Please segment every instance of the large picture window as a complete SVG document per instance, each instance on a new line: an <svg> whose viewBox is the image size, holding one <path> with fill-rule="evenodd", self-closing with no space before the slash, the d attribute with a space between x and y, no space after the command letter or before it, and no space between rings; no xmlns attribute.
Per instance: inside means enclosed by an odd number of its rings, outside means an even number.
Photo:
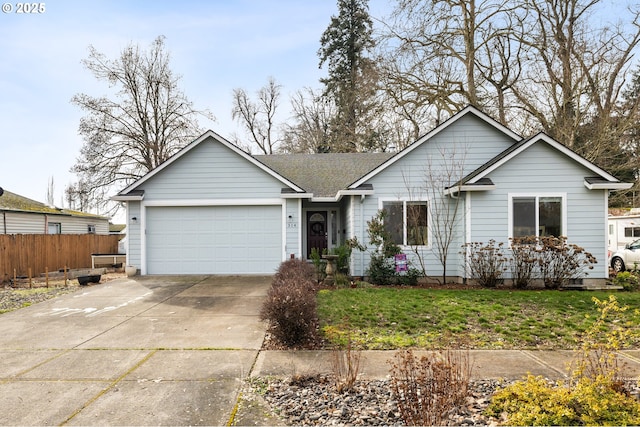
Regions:
<svg viewBox="0 0 640 427"><path fill-rule="evenodd" d="M563 197L559 196L515 196L511 198L512 208L512 237L537 236L552 236L559 237L563 235L564 231Z"/></svg>
<svg viewBox="0 0 640 427"><path fill-rule="evenodd" d="M394 201L390 202L383 202L383 209L386 213L384 221L385 230L389 233L394 243L398 245L421 246L428 245L428 207L427 202L399 201Z"/></svg>

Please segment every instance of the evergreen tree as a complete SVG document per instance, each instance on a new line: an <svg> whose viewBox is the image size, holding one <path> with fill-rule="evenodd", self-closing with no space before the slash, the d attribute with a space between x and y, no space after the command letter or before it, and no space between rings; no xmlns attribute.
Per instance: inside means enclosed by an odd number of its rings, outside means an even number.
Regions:
<svg viewBox="0 0 640 427"><path fill-rule="evenodd" d="M372 36L373 28L372 21L368 11L368 0L338 0L339 16L332 16L330 24L321 37L321 47L318 52L321 67L326 63L328 67L328 77L320 80L326 86L323 95L333 101L336 107L336 113L331 124L331 151L340 152L373 151L384 146L380 141L380 132L375 130L371 119L376 108L375 101L377 75L375 64L367 55L375 46Z"/></svg>

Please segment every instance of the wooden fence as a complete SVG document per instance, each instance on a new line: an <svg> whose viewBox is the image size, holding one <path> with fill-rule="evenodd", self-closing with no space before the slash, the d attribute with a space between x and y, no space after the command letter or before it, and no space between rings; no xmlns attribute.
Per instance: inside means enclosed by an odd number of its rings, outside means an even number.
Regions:
<svg viewBox="0 0 640 427"><path fill-rule="evenodd" d="M47 270L51 272L62 270L65 266L71 269L91 267L91 254L97 253L108 254L114 254L118 252L119 235L73 234L41 235L33 234L18 234L14 235L0 235L0 282L6 281L13 277L14 269L18 276L27 276L30 268L33 276L42 274Z"/></svg>

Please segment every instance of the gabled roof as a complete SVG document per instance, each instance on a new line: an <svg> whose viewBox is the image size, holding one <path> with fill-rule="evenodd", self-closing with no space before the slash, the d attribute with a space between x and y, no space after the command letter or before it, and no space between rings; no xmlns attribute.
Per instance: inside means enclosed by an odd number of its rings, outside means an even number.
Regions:
<svg viewBox="0 0 640 427"><path fill-rule="evenodd" d="M373 177L410 153L435 136L451 126L465 116L471 114L475 116L501 132L515 141L521 141L522 137L484 113L472 106L468 106L464 109L452 116L444 122L421 137L416 141L400 152L395 156L360 178L351 184L349 188L355 188L361 185Z"/></svg>
<svg viewBox="0 0 640 427"><path fill-rule="evenodd" d="M392 157L395 153L326 153L322 154L299 154L277 155L256 155L255 158L279 174L300 186L308 193L312 193L314 198L335 197L339 191L347 189L350 184Z"/></svg>
<svg viewBox="0 0 640 427"><path fill-rule="evenodd" d="M449 192L464 191L472 186L476 186L480 184L486 184L488 179L487 175L501 166L533 145L540 143L545 143L578 163L592 172L594 176L585 177L585 186L590 189L627 189L631 187L632 183L623 183L613 176L547 135L541 132L532 137L522 140L500 153L477 169L466 176L452 186Z"/></svg>
<svg viewBox="0 0 640 427"><path fill-rule="evenodd" d="M9 191L5 190L0 197L0 211L42 214L57 215L91 218L106 220L109 218L98 215L73 210L54 207L48 205L25 197Z"/></svg>
<svg viewBox="0 0 640 427"><path fill-rule="evenodd" d="M245 159L289 187L298 192L304 192L304 190L292 182L270 169L246 152L211 130L209 130L195 140L183 148L159 166L148 173L127 187L111 198L113 200L120 201L141 200L144 196L144 192L135 189L140 185L159 173L183 156L195 147L204 142L211 139L221 144Z"/></svg>

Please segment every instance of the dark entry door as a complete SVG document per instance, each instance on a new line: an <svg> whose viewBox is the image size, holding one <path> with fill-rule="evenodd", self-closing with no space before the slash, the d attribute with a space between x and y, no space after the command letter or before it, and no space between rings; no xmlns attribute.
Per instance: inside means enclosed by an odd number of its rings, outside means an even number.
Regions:
<svg viewBox="0 0 640 427"><path fill-rule="evenodd" d="M327 211L307 211L307 258L310 258L311 252L313 248L316 248L321 255L323 250L327 248Z"/></svg>

